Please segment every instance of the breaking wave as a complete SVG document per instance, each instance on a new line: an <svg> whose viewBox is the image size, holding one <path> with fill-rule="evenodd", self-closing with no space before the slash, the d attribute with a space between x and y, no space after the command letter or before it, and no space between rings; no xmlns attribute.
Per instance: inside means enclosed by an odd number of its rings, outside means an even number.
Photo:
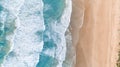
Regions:
<svg viewBox="0 0 120 67"><path fill-rule="evenodd" d="M65 60L67 48L66 45L66 40L65 33L68 28L70 21L71 13L72 9L71 0L1 0L0 3L0 61L1 67L64 67L63 64Z"/></svg>

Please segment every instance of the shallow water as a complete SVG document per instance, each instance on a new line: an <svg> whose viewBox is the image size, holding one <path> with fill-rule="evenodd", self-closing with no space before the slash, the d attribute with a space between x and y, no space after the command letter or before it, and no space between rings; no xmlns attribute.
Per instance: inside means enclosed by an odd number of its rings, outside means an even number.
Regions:
<svg viewBox="0 0 120 67"><path fill-rule="evenodd" d="M71 1L67 0L44 0L11 0L13 1L6 0L2 0L4 1L0 1L0 10L0 63L2 66L3 67L37 67L65 67L63 66L62 65L65 60L67 48L66 50L66 44L65 33L69 25L71 13Z"/></svg>
<svg viewBox="0 0 120 67"><path fill-rule="evenodd" d="M15 21L15 16L13 15L11 15L11 13L1 5L0 6L0 65L2 63L6 55L7 55L9 51L11 46L10 45L10 40L8 40L8 36L13 33L13 32L15 29L15 24L13 23L15 23L14 19Z"/></svg>
<svg viewBox="0 0 120 67"><path fill-rule="evenodd" d="M56 67L58 63L57 57L56 59L55 56L56 52L55 54L56 51L55 51L57 48L58 42L54 42L56 41L60 41L61 43L60 38L60 33L58 33L54 30L53 25L55 26L55 24L58 24L64 10L65 6L65 1L63 0L51 0L53 1L49 0L43 0L44 6L43 14L44 18L45 25L45 29L43 37L44 43L43 49L40 55L39 64L38 62L37 67L47 67L51 66L52 67ZM44 53L47 49L48 50L52 52L53 54L53 56L50 56L50 54L46 55L48 54L44 54ZM44 60L45 62L46 63L43 62Z"/></svg>

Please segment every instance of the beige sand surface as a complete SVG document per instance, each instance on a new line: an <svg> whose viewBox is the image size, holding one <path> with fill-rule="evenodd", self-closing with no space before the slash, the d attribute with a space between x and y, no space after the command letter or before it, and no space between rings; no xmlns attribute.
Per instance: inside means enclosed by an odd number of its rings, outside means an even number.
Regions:
<svg viewBox="0 0 120 67"><path fill-rule="evenodd" d="M79 0L73 0L73 12L71 21L71 25L72 29L71 29L73 40L73 45L76 45L76 56L77 54L76 62L76 66L74 67L116 67L117 52L118 40L118 27L120 19L120 4L119 0L83 0L85 1ZM84 22L82 28L80 28L81 26L82 21ZM77 9L76 7L77 5Z"/></svg>

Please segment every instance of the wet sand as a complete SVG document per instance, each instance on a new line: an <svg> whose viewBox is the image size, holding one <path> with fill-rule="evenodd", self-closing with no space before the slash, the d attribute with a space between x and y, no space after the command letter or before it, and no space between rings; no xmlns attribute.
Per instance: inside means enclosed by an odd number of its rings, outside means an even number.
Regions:
<svg viewBox="0 0 120 67"><path fill-rule="evenodd" d="M76 63L75 67L116 67L117 54L118 48L118 44L119 40L118 39L118 35L119 17L120 13L118 12L120 11L119 6L120 3L119 0L113 1L115 0L84 0L84 2L81 0L73 0L73 11L71 19L71 29L73 41L73 44L76 48ZM77 5L77 9L76 7ZM83 25L82 23L83 21ZM82 24L82 28L81 26Z"/></svg>

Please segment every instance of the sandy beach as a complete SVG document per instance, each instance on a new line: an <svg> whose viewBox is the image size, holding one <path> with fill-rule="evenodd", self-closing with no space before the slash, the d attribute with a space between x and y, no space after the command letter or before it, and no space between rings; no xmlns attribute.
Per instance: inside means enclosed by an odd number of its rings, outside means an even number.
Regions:
<svg viewBox="0 0 120 67"><path fill-rule="evenodd" d="M111 0L77 0L73 0L73 11L71 19L71 28L70 28L72 33L73 43L73 44L76 48L76 63L75 67L116 67L116 63L118 55L118 47L119 39L118 35L119 23L119 17L120 15L119 10L120 12L119 5L120 1L118 0L115 1Z"/></svg>

